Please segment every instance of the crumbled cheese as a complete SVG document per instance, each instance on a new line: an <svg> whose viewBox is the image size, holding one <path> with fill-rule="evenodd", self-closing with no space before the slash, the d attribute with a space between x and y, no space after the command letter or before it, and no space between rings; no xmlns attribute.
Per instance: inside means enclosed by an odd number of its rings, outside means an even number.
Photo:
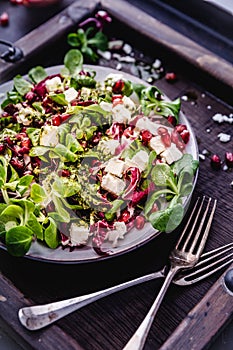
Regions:
<svg viewBox="0 0 233 350"><path fill-rule="evenodd" d="M183 156L183 153L178 149L174 143L172 143L170 147L165 150L165 151L161 153L161 155L166 161L169 165L178 160Z"/></svg>
<svg viewBox="0 0 233 350"><path fill-rule="evenodd" d="M155 59L155 60L152 65L153 68L156 69L160 68L162 64L162 63L159 59Z"/></svg>
<svg viewBox="0 0 233 350"><path fill-rule="evenodd" d="M30 125L32 121L31 119L30 121L30 117L34 114L35 114L35 112L31 107L27 107L25 108L21 108L17 116L17 122L22 124L26 126Z"/></svg>
<svg viewBox="0 0 233 350"><path fill-rule="evenodd" d="M70 237L71 245L74 246L79 245L86 244L87 241L89 237L89 231L88 227L83 226L79 226L75 223L72 223L70 229Z"/></svg>
<svg viewBox="0 0 233 350"><path fill-rule="evenodd" d="M211 118L216 122L221 123L226 122L232 124L233 122L233 116L230 114L229 116L221 114L222 113L217 113Z"/></svg>
<svg viewBox="0 0 233 350"><path fill-rule="evenodd" d="M166 150L166 148L162 141L161 142L161 137L159 136L154 136L154 138L153 136L149 142L149 145L151 149L152 149L158 154L159 154Z"/></svg>
<svg viewBox="0 0 233 350"><path fill-rule="evenodd" d="M119 147L120 144L118 140L112 139L108 139L110 140L101 140L98 145L98 149L99 148L104 151L102 152L106 154L111 153L113 155L114 155L117 147Z"/></svg>
<svg viewBox="0 0 233 350"><path fill-rule="evenodd" d="M140 171L144 171L148 162L149 156L147 152L143 150L141 150L135 154L132 158L131 161L137 164L137 168L138 167Z"/></svg>
<svg viewBox="0 0 233 350"><path fill-rule="evenodd" d="M114 225L114 230L109 231L106 238L110 241L113 242L112 245L114 248L115 246L116 248L118 239L124 239L124 236L127 231L127 228L124 222L116 222Z"/></svg>
<svg viewBox="0 0 233 350"><path fill-rule="evenodd" d="M125 106L121 104L118 104L112 108L112 112L113 120L114 122L123 123L128 123L128 122L131 118L131 112Z"/></svg>
<svg viewBox="0 0 233 350"><path fill-rule="evenodd" d="M115 82L119 80L123 79L123 75L122 74L110 73L106 76L105 81L109 81L110 79L110 81Z"/></svg>
<svg viewBox="0 0 233 350"><path fill-rule="evenodd" d="M128 55L132 52L132 48L129 44L125 43L123 46L123 48L122 48L124 52Z"/></svg>
<svg viewBox="0 0 233 350"><path fill-rule="evenodd" d="M121 177L123 173L125 164L123 161L115 158L113 158L109 160L105 168L105 171L112 174L113 175L117 175L115 176Z"/></svg>
<svg viewBox="0 0 233 350"><path fill-rule="evenodd" d="M152 121L147 117L143 117L139 119L136 124L136 130L148 130L154 135L158 134L157 133L157 129L162 126L160 125L162 124L158 124L153 121ZM169 130L172 128L166 128Z"/></svg>
<svg viewBox="0 0 233 350"><path fill-rule="evenodd" d="M112 108L112 104L104 101L101 101L100 104L99 104L102 109L108 112L111 112Z"/></svg>
<svg viewBox="0 0 233 350"><path fill-rule="evenodd" d="M45 85L48 92L53 92L59 90L63 90L63 87L62 82L60 78L61 77L53 77L53 78L46 80Z"/></svg>
<svg viewBox="0 0 233 350"><path fill-rule="evenodd" d="M45 146L55 147L57 145L59 141L58 130L57 126L45 125L42 130L42 132L40 138L40 145Z"/></svg>
<svg viewBox="0 0 233 350"><path fill-rule="evenodd" d="M124 107L128 109L131 113L135 111L136 110L136 106L134 102L133 103L132 99L126 96L125 95L122 99L122 100Z"/></svg>
<svg viewBox="0 0 233 350"><path fill-rule="evenodd" d="M97 52L101 57L107 60L110 60L111 58L111 52L109 51L102 51L98 49Z"/></svg>
<svg viewBox="0 0 233 350"><path fill-rule="evenodd" d="M78 93L73 87L71 88L70 88L64 91L65 98L67 102L70 102L76 99L78 95Z"/></svg>
<svg viewBox="0 0 233 350"><path fill-rule="evenodd" d="M230 141L231 137L229 134L224 133L220 133L219 132L218 137L220 141L221 142L225 143Z"/></svg>
<svg viewBox="0 0 233 350"><path fill-rule="evenodd" d="M103 176L101 184L102 188L118 196L122 193L125 188L126 184L123 180L117 177L112 175L109 173L107 173L107 174Z"/></svg>

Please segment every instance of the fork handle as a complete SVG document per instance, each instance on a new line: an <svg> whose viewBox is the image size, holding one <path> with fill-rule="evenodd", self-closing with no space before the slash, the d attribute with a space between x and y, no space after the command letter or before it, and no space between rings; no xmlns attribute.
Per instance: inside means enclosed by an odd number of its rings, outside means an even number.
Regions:
<svg viewBox="0 0 233 350"><path fill-rule="evenodd" d="M159 292L155 300L146 316L143 321L129 341L123 349L124 350L142 350L144 346L147 336L149 332L155 316L158 310L166 292L173 278L179 269L179 267L177 266L171 266L171 267Z"/></svg>
<svg viewBox="0 0 233 350"><path fill-rule="evenodd" d="M73 312L101 298L132 286L148 281L158 278L164 277L164 268L160 271L149 274L143 276L120 284L106 289L89 294L77 297L43 305L38 305L26 307L19 309L18 316L20 321L23 326L30 330L37 330L42 328Z"/></svg>

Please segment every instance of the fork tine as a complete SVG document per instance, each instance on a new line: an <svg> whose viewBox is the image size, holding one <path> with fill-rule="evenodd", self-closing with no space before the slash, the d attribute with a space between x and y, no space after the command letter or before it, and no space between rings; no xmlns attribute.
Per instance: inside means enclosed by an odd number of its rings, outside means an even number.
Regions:
<svg viewBox="0 0 233 350"><path fill-rule="evenodd" d="M194 215L198 204L200 200L200 197L198 197L196 202L191 213L187 222L177 243L176 246L177 249L181 243L182 240L188 229L192 219ZM186 246L186 244L184 245L182 250L185 250ZM202 203L204 200L205 196L203 196L203 198ZM193 230L192 231L193 233Z"/></svg>
<svg viewBox="0 0 233 350"><path fill-rule="evenodd" d="M197 250L197 256L200 256L202 252L206 241L208 236L213 218L216 209L217 201L215 198L214 202L213 207L210 214L207 224L205 228L204 234L203 234L201 242ZM204 214L202 220L201 224L199 229L201 233L201 230L206 218L212 198L210 198Z"/></svg>
<svg viewBox="0 0 233 350"><path fill-rule="evenodd" d="M233 262L233 256L230 260L229 258L233 255L233 253L232 253L220 259L209 265L195 271L189 274L179 278L179 276L174 282L179 285L182 285L193 284L202 280L210 276L221 269ZM214 269L208 270L212 267L216 267ZM222 262L222 264L218 264ZM207 271L206 273L204 272Z"/></svg>
<svg viewBox="0 0 233 350"><path fill-rule="evenodd" d="M217 248L213 250L206 252L202 254L199 261L195 266L196 267L198 267L213 259L222 255L227 252L233 248L233 243L230 243L223 246Z"/></svg>

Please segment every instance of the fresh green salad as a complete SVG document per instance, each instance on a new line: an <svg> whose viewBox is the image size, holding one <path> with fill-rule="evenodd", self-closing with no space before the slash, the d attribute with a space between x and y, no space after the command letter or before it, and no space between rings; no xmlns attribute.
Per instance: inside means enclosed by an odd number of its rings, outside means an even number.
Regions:
<svg viewBox="0 0 233 350"><path fill-rule="evenodd" d="M65 55L64 68L57 74L48 76L43 67L36 67L30 70L27 80L21 76L14 77L14 86L2 103L0 117L0 238L12 255L21 256L26 254L34 240L40 241L52 249L56 249L59 245L74 249L89 246L101 255L109 253L102 249L103 243L109 241L112 247L116 247L132 228L136 228L135 234L141 235L146 221L161 232L170 232L180 224L184 214L183 201L192 192L194 175L199 163L186 150L190 135L186 125L179 123L180 100L169 101L157 87L134 83L124 78L124 74L108 74L103 81L97 81L94 71L84 69L81 54L73 49Z"/></svg>

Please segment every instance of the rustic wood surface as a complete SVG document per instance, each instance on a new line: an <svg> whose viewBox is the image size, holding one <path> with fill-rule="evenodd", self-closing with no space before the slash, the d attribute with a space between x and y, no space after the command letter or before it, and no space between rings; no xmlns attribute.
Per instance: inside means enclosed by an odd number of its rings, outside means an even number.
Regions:
<svg viewBox="0 0 233 350"><path fill-rule="evenodd" d="M4 321L21 340L23 345L33 349L57 349L114 350L122 349L145 316L163 281L152 281L105 298L86 307L59 321L55 325L33 333L24 329L18 322L17 313L19 308L29 304L44 303L96 291L158 269L166 263L168 255L179 234L179 229L172 234L165 234L128 254L95 263L72 265L49 264L22 258L13 258L4 251L0 250L0 316ZM233 150L233 142L221 143L218 138L219 132L226 132L233 137L232 125L226 123L219 125L212 120L212 116L217 113L228 115L233 112L232 108L227 102L227 93L232 85L232 75L227 78L223 73L226 63L220 59L217 75L209 66L198 66L187 56L180 56L169 43L161 42L156 34L168 29L162 26L152 29L154 19L148 22L149 34L143 16L133 7L119 1L114 5L114 9L110 8L110 1L103 1L103 5L115 16L109 33L122 38L144 53L151 60L160 58L166 71L175 71L178 77L176 82L170 84L163 77L155 83L172 99L182 97L182 109L194 129L198 142L200 153L207 149L210 154L217 153L224 159L225 152ZM145 346L145 350L158 349L164 344L164 349L172 349L178 333L183 336L183 350L188 348L190 333L183 333L182 321L196 310L200 310L200 304L209 302L214 295L212 291L218 291L219 295L223 298L218 279L221 272L207 280L193 286L183 287L171 285L158 313ZM218 199L218 205L210 236L206 246L206 250L231 242L233 237L232 224L232 208L233 190L230 185L233 179L233 171L213 170L210 165L210 156L200 163L200 171L193 198L203 194ZM214 319L215 305L211 302L211 311L206 314L203 328L203 315L195 314L196 319L195 328L189 328L193 338L194 348L201 349L211 342L223 325L232 318L232 308L229 302L225 304L224 314L228 316L222 321ZM48 51L38 52L36 59L26 61L12 72L25 71L34 62L40 61L41 65L62 64L61 57L54 58L48 63ZM140 18L140 22L133 21L132 11ZM61 38L57 43L58 34L55 39L55 45L62 47ZM131 67L123 66L126 71L131 72ZM101 63L114 66L113 62L103 62ZM92 7L96 2L88 0ZM4 64L0 63L0 68L2 73ZM89 4L86 9L87 15L90 10ZM215 95L212 88L218 86L219 90L214 89ZM203 336L199 337L200 328ZM116 10L125 8L123 12ZM64 37L63 30L60 38ZM84 10L82 17L86 15ZM55 23L52 19L50 23ZM21 42L25 42L23 37Z"/></svg>

